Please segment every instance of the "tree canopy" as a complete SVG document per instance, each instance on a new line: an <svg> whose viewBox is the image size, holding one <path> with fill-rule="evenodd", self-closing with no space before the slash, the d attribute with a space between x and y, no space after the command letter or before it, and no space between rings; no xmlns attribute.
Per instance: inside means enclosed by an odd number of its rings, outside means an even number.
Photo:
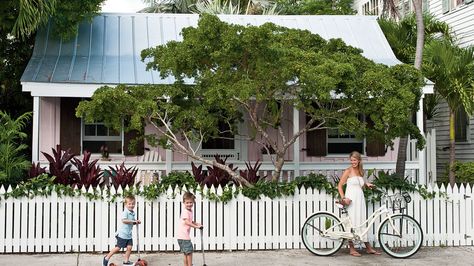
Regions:
<svg viewBox="0 0 474 266"><path fill-rule="evenodd" d="M90 120L99 119L116 128L120 127L122 118L129 117L131 128L141 129L144 121L155 125L161 136L146 136L149 141L185 154L196 160L216 165L216 163L200 157L197 152L204 140L219 137L218 122L226 122L230 131L240 138L257 142L261 145L273 148L276 154L274 179L278 178L284 162L283 157L297 138L309 131L326 128L336 128L342 132L354 132L358 138L376 138L390 145L395 137L409 134L418 141L419 147L423 146L424 141L418 129L409 119L411 113L417 109L421 93L422 78L419 71L408 65L387 66L375 63L361 55L361 50L347 45L340 39L326 40L306 30L290 29L269 23L259 26L245 26L228 24L211 15L202 15L196 27L185 28L182 33L183 41L170 41L169 43L142 51L142 58L146 60L148 69L158 69L163 78L173 76L176 82L169 85L119 86L115 88L104 87L96 91L90 101L81 102L76 114ZM282 125L285 121L284 113L293 108L307 114L309 118L296 132L287 133ZM268 133L273 130L278 132L278 141ZM239 131L238 123L246 124L248 129Z"/></svg>

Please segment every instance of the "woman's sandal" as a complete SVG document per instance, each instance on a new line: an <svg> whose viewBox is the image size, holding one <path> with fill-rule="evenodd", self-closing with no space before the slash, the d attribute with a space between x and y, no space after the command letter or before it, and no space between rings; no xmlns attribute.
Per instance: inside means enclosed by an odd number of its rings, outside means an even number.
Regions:
<svg viewBox="0 0 474 266"><path fill-rule="evenodd" d="M361 257L361 254L359 252L355 251L353 252L351 252L350 255L356 257Z"/></svg>
<svg viewBox="0 0 474 266"><path fill-rule="evenodd" d="M380 252L375 250L370 250L372 251L367 251L367 254L377 255L381 255L381 253Z"/></svg>

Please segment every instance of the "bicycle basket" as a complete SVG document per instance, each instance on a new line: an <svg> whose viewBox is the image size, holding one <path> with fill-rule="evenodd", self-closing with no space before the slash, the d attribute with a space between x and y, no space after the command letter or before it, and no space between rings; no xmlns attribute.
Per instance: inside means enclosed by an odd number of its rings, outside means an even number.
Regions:
<svg viewBox="0 0 474 266"><path fill-rule="evenodd" d="M390 208L394 211L399 210L403 210L407 207L407 203L411 201L411 198L409 194L405 192L401 193L403 194L397 193L386 197L386 203L388 208Z"/></svg>

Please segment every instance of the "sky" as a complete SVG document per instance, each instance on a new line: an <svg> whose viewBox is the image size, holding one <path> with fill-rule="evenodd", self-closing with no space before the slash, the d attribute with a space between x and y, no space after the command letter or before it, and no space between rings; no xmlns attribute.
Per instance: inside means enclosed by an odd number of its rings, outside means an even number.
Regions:
<svg viewBox="0 0 474 266"><path fill-rule="evenodd" d="M102 8L102 12L126 13L135 13L139 10L143 9L147 5L141 0L106 0L103 5Z"/></svg>

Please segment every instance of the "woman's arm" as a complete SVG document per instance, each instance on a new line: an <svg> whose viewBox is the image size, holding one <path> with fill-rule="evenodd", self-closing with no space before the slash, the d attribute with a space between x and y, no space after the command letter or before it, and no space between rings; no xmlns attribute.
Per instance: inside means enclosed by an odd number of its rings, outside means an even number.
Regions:
<svg viewBox="0 0 474 266"><path fill-rule="evenodd" d="M345 198L345 193L343 187L344 184L346 184L349 174L349 171L346 169L342 175L338 184L338 191L342 200L342 203L345 204L350 204L350 199Z"/></svg>

